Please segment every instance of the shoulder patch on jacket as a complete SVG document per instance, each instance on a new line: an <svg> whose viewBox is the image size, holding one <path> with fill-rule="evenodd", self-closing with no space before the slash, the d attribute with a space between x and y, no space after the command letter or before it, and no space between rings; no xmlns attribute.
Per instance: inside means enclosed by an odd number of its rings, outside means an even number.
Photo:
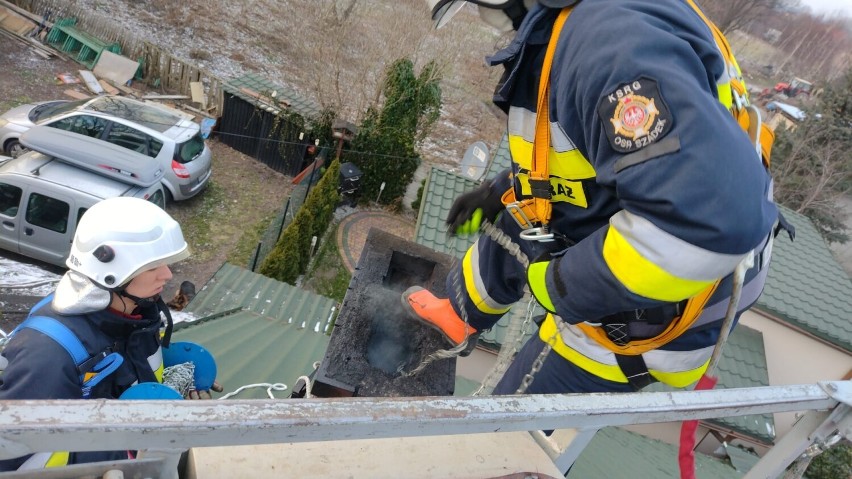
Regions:
<svg viewBox="0 0 852 479"><path fill-rule="evenodd" d="M616 90L608 94L601 99L598 106L598 113L612 148L620 153L630 153L652 144L661 139L672 129L672 116L661 94L656 80L643 76L631 82L620 85Z"/></svg>

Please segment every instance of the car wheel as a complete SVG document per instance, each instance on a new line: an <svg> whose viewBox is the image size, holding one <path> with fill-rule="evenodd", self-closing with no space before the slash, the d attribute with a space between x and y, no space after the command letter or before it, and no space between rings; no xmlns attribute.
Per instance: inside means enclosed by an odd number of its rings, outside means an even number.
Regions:
<svg viewBox="0 0 852 479"><path fill-rule="evenodd" d="M14 139L7 142L5 148L6 154L12 158L16 158L29 150L19 143L19 141Z"/></svg>
<svg viewBox="0 0 852 479"><path fill-rule="evenodd" d="M173 204L175 200L172 194L168 188L163 185L163 189L165 194L165 203L167 206Z"/></svg>

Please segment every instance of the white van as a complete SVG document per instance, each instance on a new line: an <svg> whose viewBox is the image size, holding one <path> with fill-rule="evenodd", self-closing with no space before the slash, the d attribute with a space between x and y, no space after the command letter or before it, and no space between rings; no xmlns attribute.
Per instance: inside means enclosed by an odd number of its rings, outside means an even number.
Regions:
<svg viewBox="0 0 852 479"><path fill-rule="evenodd" d="M131 196L149 200L161 207L165 208L165 194L161 183L163 172L156 162L150 161L141 162L125 149L117 153L109 144L92 139L85 139L89 143L84 145L72 143L63 148L52 142L50 154L34 150L0 164L0 248L63 267L78 223L85 211L100 200L118 196ZM39 149L38 141L34 140L30 145Z"/></svg>

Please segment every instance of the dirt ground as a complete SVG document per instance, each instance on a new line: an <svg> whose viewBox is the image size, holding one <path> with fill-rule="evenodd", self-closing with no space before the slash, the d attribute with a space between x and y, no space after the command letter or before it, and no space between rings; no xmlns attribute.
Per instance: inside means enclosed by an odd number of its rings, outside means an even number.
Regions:
<svg viewBox="0 0 852 479"><path fill-rule="evenodd" d="M180 283L186 280L193 282L199 290L227 259L247 261L236 252L241 240L245 243L244 233L251 233L261 227L285 202L293 186L289 177L278 173L249 157L241 154L213 139L207 141L213 156L213 170L210 188L192 199L167 205L167 209L181 224L193 255L173 268L174 278L166 287L164 296L168 299L176 292ZM4 41L0 52L0 112L27 102L60 99L72 99L62 92L69 89L86 92L84 85L60 85L55 79L56 75L67 72L77 73L81 66L64 58L42 59L29 48L16 42Z"/></svg>

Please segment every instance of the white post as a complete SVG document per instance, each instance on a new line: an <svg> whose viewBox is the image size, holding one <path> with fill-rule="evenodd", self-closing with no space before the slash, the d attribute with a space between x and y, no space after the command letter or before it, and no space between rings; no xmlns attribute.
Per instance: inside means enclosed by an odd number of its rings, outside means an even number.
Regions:
<svg viewBox="0 0 852 479"><path fill-rule="evenodd" d="M380 190L378 195L376 201L378 204L381 194L385 188L386 184L385 182L382 182L380 186Z"/></svg>

